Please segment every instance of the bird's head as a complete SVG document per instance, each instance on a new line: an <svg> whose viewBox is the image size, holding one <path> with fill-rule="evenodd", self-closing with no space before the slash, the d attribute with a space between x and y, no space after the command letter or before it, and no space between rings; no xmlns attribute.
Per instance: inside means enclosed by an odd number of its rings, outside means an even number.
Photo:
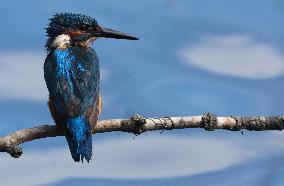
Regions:
<svg viewBox="0 0 284 186"><path fill-rule="evenodd" d="M69 46L78 46L87 47L91 42L95 40L99 37L112 38L119 39L138 40L138 38L128 35L128 34L101 27L94 18L85 15L72 13L58 13L53 16L50 20L48 27L46 28L47 32L48 39L46 45L47 50L58 48L65 48Z"/></svg>

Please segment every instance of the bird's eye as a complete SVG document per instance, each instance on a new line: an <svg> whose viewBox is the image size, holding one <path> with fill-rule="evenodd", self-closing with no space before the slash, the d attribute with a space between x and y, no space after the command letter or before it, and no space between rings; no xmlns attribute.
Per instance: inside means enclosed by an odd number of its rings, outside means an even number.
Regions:
<svg viewBox="0 0 284 186"><path fill-rule="evenodd" d="M83 24L79 27L81 27L81 29L87 29L89 26L85 24Z"/></svg>

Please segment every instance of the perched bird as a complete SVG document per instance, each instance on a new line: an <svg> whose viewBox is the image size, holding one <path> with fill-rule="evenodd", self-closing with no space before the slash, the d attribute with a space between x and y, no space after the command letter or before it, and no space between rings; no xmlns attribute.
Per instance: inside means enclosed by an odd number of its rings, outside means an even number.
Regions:
<svg viewBox="0 0 284 186"><path fill-rule="evenodd" d="M49 93L49 98L48 105L52 116L58 128L65 130L65 134L72 157L76 163L85 159L89 162L92 156L92 126L96 125L101 108L101 100L99 90L100 71L99 66L99 61L95 51L90 47L91 43L99 37L134 40L139 39L124 33L101 27L94 18L85 15L72 13L58 13L51 18L48 27L46 28L48 38L45 46L48 52L44 65L44 76Z"/></svg>

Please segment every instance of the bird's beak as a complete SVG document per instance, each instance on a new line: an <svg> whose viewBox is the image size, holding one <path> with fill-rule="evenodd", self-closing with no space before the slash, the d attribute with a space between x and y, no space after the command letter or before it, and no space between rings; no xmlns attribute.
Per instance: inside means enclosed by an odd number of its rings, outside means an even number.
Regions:
<svg viewBox="0 0 284 186"><path fill-rule="evenodd" d="M110 38L121 39L134 40L138 40L138 38L133 36L129 35L128 34L113 30L101 27L100 26L100 30L98 31L93 32L92 35L95 37L101 37Z"/></svg>

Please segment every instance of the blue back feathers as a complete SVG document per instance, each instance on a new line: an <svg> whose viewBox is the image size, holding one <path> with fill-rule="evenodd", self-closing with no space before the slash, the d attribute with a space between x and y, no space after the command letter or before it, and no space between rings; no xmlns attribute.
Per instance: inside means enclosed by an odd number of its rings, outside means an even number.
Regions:
<svg viewBox="0 0 284 186"><path fill-rule="evenodd" d="M99 66L99 62L95 52L92 48L72 47L63 50L52 50L48 55L46 59L44 67L46 83L51 97L54 97L55 105L60 113L69 117L75 117L81 114L84 114L88 107L92 105L95 101L94 97L98 96L99 88L99 81L100 75Z"/></svg>
<svg viewBox="0 0 284 186"><path fill-rule="evenodd" d="M50 51L46 59L44 66L44 74L48 90L49 90L50 98L53 101L58 119L56 117L57 125L67 129L66 137L72 156L75 161L79 161L85 159L88 161L91 159L92 151L92 139L91 128L88 120L89 112L96 107L97 98L99 95L99 80L100 76L99 67L99 62L96 53L92 48L75 47L71 47L63 50L58 49Z"/></svg>

